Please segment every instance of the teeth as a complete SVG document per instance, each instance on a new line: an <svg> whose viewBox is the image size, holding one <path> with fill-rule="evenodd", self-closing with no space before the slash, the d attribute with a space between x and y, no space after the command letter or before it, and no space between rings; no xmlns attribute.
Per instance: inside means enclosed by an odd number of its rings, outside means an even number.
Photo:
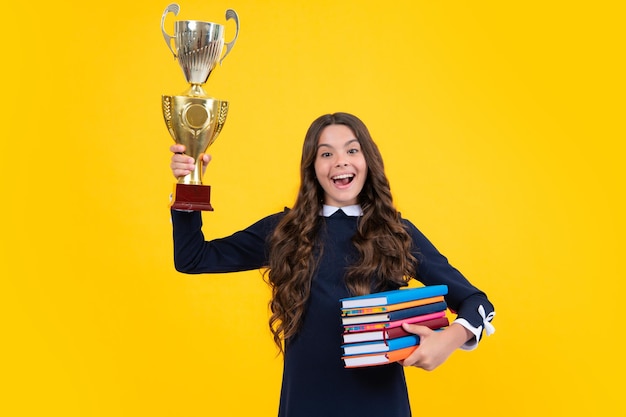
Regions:
<svg viewBox="0 0 626 417"><path fill-rule="evenodd" d="M347 178L351 178L355 175L353 174L340 174L342 175L338 175L331 178L334 180L335 180Z"/></svg>

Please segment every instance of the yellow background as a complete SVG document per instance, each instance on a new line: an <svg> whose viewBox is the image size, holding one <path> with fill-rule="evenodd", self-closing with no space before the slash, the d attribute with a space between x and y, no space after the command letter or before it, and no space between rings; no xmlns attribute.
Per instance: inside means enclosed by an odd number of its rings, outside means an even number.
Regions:
<svg viewBox="0 0 626 417"><path fill-rule="evenodd" d="M626 411L618 378L625 373L620 303L624 297L624 43L620 2L324 1L185 0L178 17L168 16L168 29L172 34L174 19L209 20L227 25L226 40L233 38L234 24L223 17L227 7L238 11L242 29L232 53L212 75L205 90L232 103L226 126L210 151L215 157L204 179L211 186L215 212L204 214L207 237L224 236L292 203L297 189L300 148L308 124L322 112L349 111L364 119L382 150L397 205L476 285L487 291L497 308L496 333L472 353L458 352L433 373L408 369L411 402L418 415L519 416L542 415L617 415ZM15 2L3 11L2 190L3 196L0 305L0 414L8 416L275 416L282 366L267 329L268 290L258 272L213 276L188 276L173 271L168 198L174 182L169 169L170 142L160 110L160 95L181 93L187 85L160 32L160 17L168 2L114 0L106 2Z"/></svg>

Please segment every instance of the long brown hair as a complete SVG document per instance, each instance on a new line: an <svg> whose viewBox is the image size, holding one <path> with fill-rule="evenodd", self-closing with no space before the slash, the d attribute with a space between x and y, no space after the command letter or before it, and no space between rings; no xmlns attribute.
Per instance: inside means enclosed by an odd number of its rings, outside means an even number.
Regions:
<svg viewBox="0 0 626 417"><path fill-rule="evenodd" d="M270 327L279 350L283 350L282 341L295 335L300 327L310 292L312 278L316 264L314 249L322 220L320 214L325 194L315 175L315 162L319 137L326 126L337 124L345 125L352 130L359 142L368 168L367 178L358 199L363 212L358 224L358 230L352 240L360 255L360 260L350 267L345 276L345 284L353 296L405 285L410 278L415 276L416 258L411 254L412 240L400 221L400 216L393 204L389 183L384 171L382 157L365 124L356 116L346 113L335 113L321 116L312 123L305 136L300 167L301 183L294 206L281 220L270 239L269 269L265 272L272 290Z"/></svg>

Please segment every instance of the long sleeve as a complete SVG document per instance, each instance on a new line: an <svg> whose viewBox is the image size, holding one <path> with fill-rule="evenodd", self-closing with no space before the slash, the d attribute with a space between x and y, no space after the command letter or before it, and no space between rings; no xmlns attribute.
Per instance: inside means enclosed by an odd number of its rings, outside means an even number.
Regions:
<svg viewBox="0 0 626 417"><path fill-rule="evenodd" d="M264 218L250 226L227 237L206 241L202 229L202 217L200 212L184 212L172 210L172 215L174 250L174 263L177 271L191 274L232 272L257 269L267 266L267 239L283 214L275 214Z"/></svg>
<svg viewBox="0 0 626 417"><path fill-rule="evenodd" d="M481 338L484 331L489 335L495 330L490 323L495 314L494 307L485 293L470 283L464 275L449 263L447 258L439 252L431 242L411 223L405 220L415 245L415 255L418 260L417 279L425 285L444 284L448 286L448 293L445 299L450 309L457 314L456 322L464 326L474 334L475 338L464 345L463 349L471 350L476 347Z"/></svg>

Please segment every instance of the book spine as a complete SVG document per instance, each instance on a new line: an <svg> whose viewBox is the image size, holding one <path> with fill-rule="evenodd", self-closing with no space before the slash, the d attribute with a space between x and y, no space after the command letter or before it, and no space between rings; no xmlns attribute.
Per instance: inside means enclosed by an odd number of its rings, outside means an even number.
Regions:
<svg viewBox="0 0 626 417"><path fill-rule="evenodd" d="M444 300L444 296L437 296L414 301L392 304L382 306L370 307L347 309L342 309L342 317L351 316L385 313L423 305L436 303Z"/></svg>
<svg viewBox="0 0 626 417"><path fill-rule="evenodd" d="M447 306L446 302L442 301L436 303L420 306L402 310L395 311L388 314L390 321L399 320L422 315L433 313L446 310Z"/></svg>
<svg viewBox="0 0 626 417"><path fill-rule="evenodd" d="M416 300L438 296L443 296L448 293L448 289L446 285L433 285L429 286L406 289L401 289L390 291L370 294L362 296L351 297L345 298L340 300L342 309L379 306L384 305L394 304Z"/></svg>
<svg viewBox="0 0 626 417"><path fill-rule="evenodd" d="M383 330L352 332L345 333L342 335L344 344L356 343L372 341L378 341L388 339L393 339L410 335L412 335L400 326ZM448 326L449 322L448 318L444 316L439 318L428 320L422 322L414 323L428 327L434 330L440 329Z"/></svg>
<svg viewBox="0 0 626 417"><path fill-rule="evenodd" d="M344 356L348 356L358 354L364 354L377 353L391 351L418 345L419 343L419 336L412 334L406 336L394 339L388 339L380 341L357 343L349 344L342 346L344 352Z"/></svg>
<svg viewBox="0 0 626 417"><path fill-rule="evenodd" d="M346 368L351 368L369 366L375 366L387 364L408 358L407 357L418 347L414 346L404 348L380 354L370 354L350 356L344 356L342 359Z"/></svg>
<svg viewBox="0 0 626 417"><path fill-rule="evenodd" d="M445 315L445 311L438 311L440 312L413 317L406 319L389 322L360 324L354 325L344 326L344 332L347 333L363 331L369 331L385 329L399 327L404 323L414 323L418 324L419 322L435 318L444 317Z"/></svg>

